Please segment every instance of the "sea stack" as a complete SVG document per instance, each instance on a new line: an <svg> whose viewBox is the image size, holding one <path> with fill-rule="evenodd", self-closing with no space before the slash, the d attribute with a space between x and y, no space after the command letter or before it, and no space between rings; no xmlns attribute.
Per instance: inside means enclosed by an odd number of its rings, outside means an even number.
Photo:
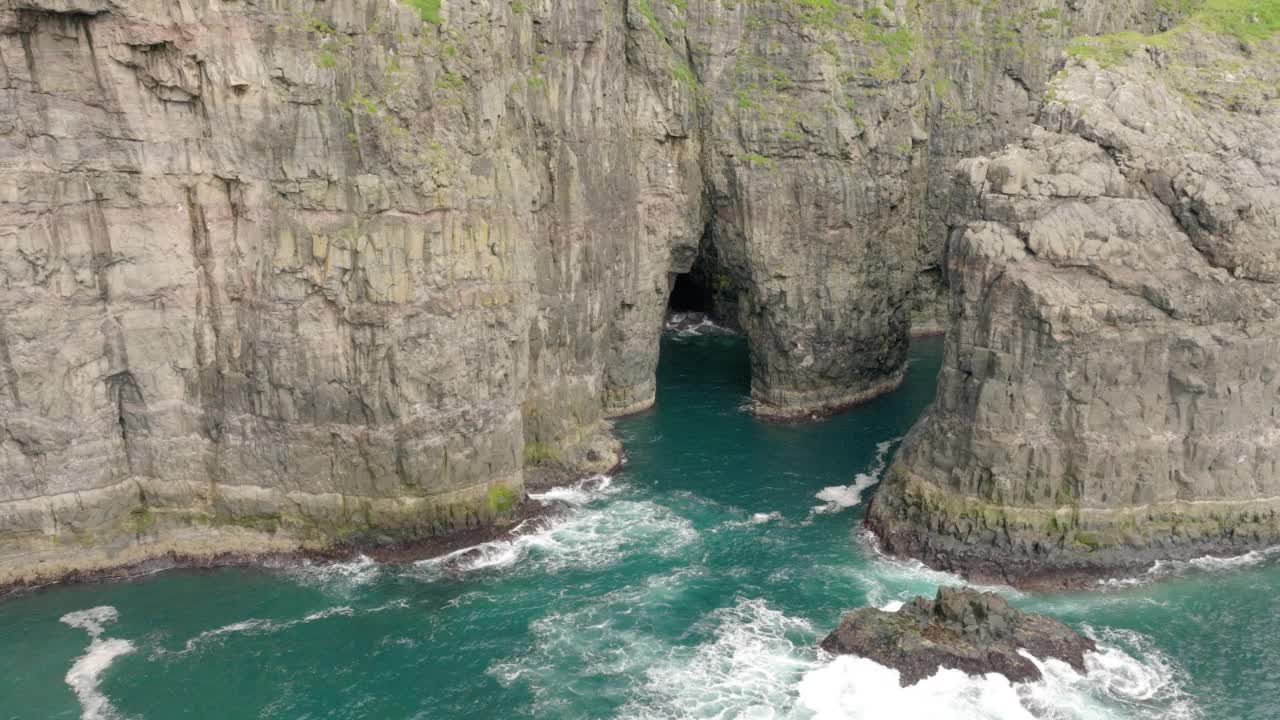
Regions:
<svg viewBox="0 0 1280 720"><path fill-rule="evenodd" d="M1280 105L1276 101L1280 44L1269 38L1246 52L1240 39L1191 26L1148 44L1125 48L1123 38L1103 38L1077 49L1078 57L1052 85L1037 128L1019 145L960 164L953 194L947 270L951 293L950 324L936 403L909 435L874 500L866 521L888 551L971 576L1030 586L1062 586L1147 567L1157 559L1239 554L1280 540L1280 198Z"/></svg>

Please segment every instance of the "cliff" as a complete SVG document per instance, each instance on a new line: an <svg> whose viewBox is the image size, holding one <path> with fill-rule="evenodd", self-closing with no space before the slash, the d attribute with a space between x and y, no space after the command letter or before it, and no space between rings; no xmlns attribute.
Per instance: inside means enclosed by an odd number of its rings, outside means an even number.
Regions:
<svg viewBox="0 0 1280 720"><path fill-rule="evenodd" d="M609 468L617 457L606 419L651 405L659 336L673 276L691 271L708 279L750 341L756 409L763 415L802 416L861 401L900 382L912 315L931 321L941 248L935 178L958 155L995 148L1028 124L1060 51L1074 34L1129 26L1150 31L1168 20L1157 1L1008 3L542 1L243 0L4 0L0 8L0 384L0 585L132 562L165 553L202 555L406 540L510 519L528 478Z"/></svg>
<svg viewBox="0 0 1280 720"><path fill-rule="evenodd" d="M950 326L936 403L905 442L869 512L868 522L888 550L977 577L1034 585L1068 584L1147 567L1153 560L1239 553L1280 542L1280 499L1277 353L1280 349L1280 88L1280 13L1254 9L1242 17L1208 10L1167 34L1110 36L1076 44L1072 65L1051 84L1038 127L1022 142L991 156L961 163L952 200L947 268L951 289Z"/></svg>

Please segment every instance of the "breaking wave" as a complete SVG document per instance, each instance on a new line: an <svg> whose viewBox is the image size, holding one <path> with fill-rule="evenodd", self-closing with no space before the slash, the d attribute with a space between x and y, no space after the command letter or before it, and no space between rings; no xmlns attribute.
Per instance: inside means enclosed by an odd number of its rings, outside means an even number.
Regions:
<svg viewBox="0 0 1280 720"><path fill-rule="evenodd" d="M644 685L619 715L631 718L763 718L786 717L794 706L800 679L818 665L816 655L810 648L818 635L807 621L791 617L771 607L764 600L739 598L735 605L714 611L704 622L714 628L709 640L695 647L674 647L646 671Z"/></svg>
<svg viewBox="0 0 1280 720"><path fill-rule="evenodd" d="M1188 560L1158 560L1142 575L1132 577L1112 578L1098 581L1097 586L1108 589L1121 589L1145 585L1161 579L1197 573L1221 573L1260 565L1280 556L1280 546L1251 551L1240 555L1227 557L1205 556Z"/></svg>
<svg viewBox="0 0 1280 720"><path fill-rule="evenodd" d="M673 332L682 337L691 337L717 334L721 335L730 334L736 334L733 330L715 323L705 313L695 312L673 313L668 316L665 325L665 329Z"/></svg>
<svg viewBox="0 0 1280 720"><path fill-rule="evenodd" d="M1024 593L1010 586L975 583L955 574L930 568L918 560L898 558L884 554L879 548L877 539L869 531L861 530L858 535L868 553L867 562L836 569L848 573L863 588L869 605L881 607L894 602L905 602L919 595L932 596L940 586L962 586L1000 594L1008 598L1026 597Z"/></svg>
<svg viewBox="0 0 1280 720"><path fill-rule="evenodd" d="M646 671L646 682L618 715L629 718L785 718L823 720L876 720L884 718L911 720L1192 720L1202 715L1182 689L1183 675L1140 635L1107 630L1095 634L1101 649L1086 656L1086 673L1078 673L1062 661L1033 659L1044 678L1032 683L1012 683L1000 675L973 676L947 668L911 687L899 686L899 672L866 659L849 656L833 657L813 648L817 638L810 624L769 607L763 600L752 599L712 613L710 621L718 627L710 639L694 648L675 648ZM1142 660L1122 649L1121 643Z"/></svg>
<svg viewBox="0 0 1280 720"><path fill-rule="evenodd" d="M415 563L421 571L467 573L483 570L508 568L527 561L538 572L555 572L570 568L601 568L617 562L633 547L644 547L649 554L669 557L695 540L698 533L689 521L665 506L648 500L612 499L609 503L597 506L592 502L618 491L608 476L595 476L570 487L553 489L530 497L545 500L559 500L575 506L572 513L545 523L529 523L518 526L505 539L488 542Z"/></svg>
<svg viewBox="0 0 1280 720"><path fill-rule="evenodd" d="M876 451L872 465L867 472L857 474L853 482L848 485L826 487L814 496L818 499L825 503L811 508L814 514L835 513L860 504L864 492L878 483L886 467L889 450L902 438L894 438L877 444Z"/></svg>
<svg viewBox="0 0 1280 720"><path fill-rule="evenodd" d="M1028 655L1044 675L1040 681L1016 684L999 675L971 676L955 669L944 669L913 686L900 687L899 672L863 658L843 655L805 675L799 684L799 716L824 720L870 720L889 717L910 720L1185 720L1201 717L1198 710L1184 699L1167 667L1141 662L1111 647L1086 656L1086 673L1081 674L1059 660L1040 661Z"/></svg>
<svg viewBox="0 0 1280 720"><path fill-rule="evenodd" d="M99 688L102 675L117 658L134 651L134 645L127 640L101 637L105 626L118 620L118 612L113 606L101 606L65 614L59 619L64 624L85 630L92 640L83 654L77 658L65 676L65 680L75 694L80 704L82 720L110 720L121 717Z"/></svg>
<svg viewBox="0 0 1280 720"><path fill-rule="evenodd" d="M373 559L362 554L349 561L337 563L313 563L309 561L299 566L287 567L283 569L284 574L305 585L320 587L330 591L343 592L353 591L375 581L381 574L382 566Z"/></svg>
<svg viewBox="0 0 1280 720"><path fill-rule="evenodd" d="M614 486L612 476L601 474L597 474L579 481L571 485L552 488L542 493L531 493L529 497L536 500L544 501L558 501L567 503L574 506L581 506L615 492L621 488Z"/></svg>

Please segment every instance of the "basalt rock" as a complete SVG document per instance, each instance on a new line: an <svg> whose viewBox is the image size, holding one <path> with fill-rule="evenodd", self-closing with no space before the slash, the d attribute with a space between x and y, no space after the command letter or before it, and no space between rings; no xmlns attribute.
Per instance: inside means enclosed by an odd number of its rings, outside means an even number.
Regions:
<svg viewBox="0 0 1280 720"><path fill-rule="evenodd" d="M999 595L966 589L940 588L934 601L920 596L893 613L864 607L846 614L838 627L820 645L830 653L858 655L899 671L901 686L908 686L932 676L941 668L957 669L972 675L999 673L1015 683L1041 679L1041 671L1023 652L1040 659L1059 659L1081 672L1085 671L1084 654L1096 650L1095 642L1054 619L1013 609Z"/></svg>
<svg viewBox="0 0 1280 720"><path fill-rule="evenodd" d="M1236 554L1280 542L1280 375L1275 366L1280 347L1280 40L1263 38L1250 44L1191 26L1148 42L1116 37L1090 45L1053 85L1038 126L1024 141L995 155L962 162L955 183L947 264L951 290L951 319L936 403L906 439L869 511L867 522L889 552L918 557L933 566L1018 584L1061 586L1140 569L1159 559Z"/></svg>
<svg viewBox="0 0 1280 720"><path fill-rule="evenodd" d="M774 3L450 0L407 4L388 0L0 0L0 576L1 583L144 561L147 557L277 552L369 541L396 543L511 520L526 482L606 470L618 461L607 419L652 404L658 343L673 276L714 254L708 277L752 346L752 395L765 415L806 415L866 399L901 380L920 257L922 220L933 155L954 125L938 123L956 102L1006 108L1011 128L1030 121L1018 104L999 103L1012 28L970 3ZM1035 86L1071 34L1108 25L1149 27L1159 1L1059 0L1051 9L1018 1L1015 26L1038 34L1014 74ZM956 74L949 106L938 93L954 70L981 67L981 75ZM1004 138L979 127L959 148ZM983 55L959 63L956 47Z"/></svg>

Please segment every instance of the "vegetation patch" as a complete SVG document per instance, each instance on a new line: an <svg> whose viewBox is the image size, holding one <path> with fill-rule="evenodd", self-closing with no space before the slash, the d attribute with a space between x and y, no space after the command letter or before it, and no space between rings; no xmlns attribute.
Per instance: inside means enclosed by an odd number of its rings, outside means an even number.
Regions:
<svg viewBox="0 0 1280 720"><path fill-rule="evenodd" d="M406 0L407 4L414 8L417 11L424 21L434 24L439 24L442 19L441 12L442 0Z"/></svg>
<svg viewBox="0 0 1280 720"><path fill-rule="evenodd" d="M548 444L536 441L525 444L523 452L524 462L527 464L541 464L558 461L560 457L559 453L555 448Z"/></svg>
<svg viewBox="0 0 1280 720"><path fill-rule="evenodd" d="M1104 66L1117 65L1141 47L1169 47L1190 29L1196 28L1231 37L1246 45L1268 40L1280 31L1280 0L1166 0L1167 10L1184 15L1185 20L1167 32L1149 35L1136 32L1123 32L1076 39L1067 50L1073 56L1092 59Z"/></svg>
<svg viewBox="0 0 1280 720"><path fill-rule="evenodd" d="M487 496L488 506L494 512L500 514L504 514L512 510L516 505L518 498L517 494L512 490L504 486L496 486L489 489Z"/></svg>

